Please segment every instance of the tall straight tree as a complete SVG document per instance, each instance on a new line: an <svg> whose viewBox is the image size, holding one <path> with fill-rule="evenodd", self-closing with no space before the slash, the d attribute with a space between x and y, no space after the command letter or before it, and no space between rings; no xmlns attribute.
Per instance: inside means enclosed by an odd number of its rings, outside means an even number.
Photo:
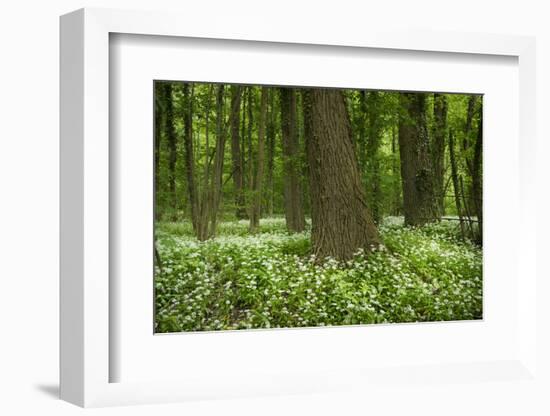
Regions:
<svg viewBox="0 0 550 416"><path fill-rule="evenodd" d="M302 232L305 228L305 216L302 203L302 189L300 181L300 160L298 138L298 134L296 126L296 101L295 90L291 88L279 88L281 115L281 120L282 142L284 175L284 197L285 213L287 229L291 232Z"/></svg>
<svg viewBox="0 0 550 416"><path fill-rule="evenodd" d="M472 94L468 100L465 128L463 142L464 162L466 166L468 174L470 180L467 184L467 190L464 194L464 203L468 216L473 215L477 217L479 227L479 232L474 236L479 243L481 243L482 209L481 180L482 135L482 103L478 96ZM476 115L479 115L478 125L478 129L474 131L474 126Z"/></svg>
<svg viewBox="0 0 550 416"><path fill-rule="evenodd" d="M382 219L381 204L382 206L381 190L380 161L379 150L381 145L383 122L381 107L381 97L379 92L375 91L371 91L367 93L366 104L366 108L368 120L368 132L366 152L366 168L367 200L372 213L373 219L377 225Z"/></svg>
<svg viewBox="0 0 550 416"><path fill-rule="evenodd" d="M330 256L340 260L349 260L358 249L369 250L380 243L378 232L368 207L356 157L349 118L344 97L341 91L328 89L313 89L304 92L305 131L308 160L311 201L312 235L313 253L319 258Z"/></svg>
<svg viewBox="0 0 550 416"><path fill-rule="evenodd" d="M175 219L177 205L176 186L176 171L177 149L177 136L175 128L174 111L172 84L169 82L162 83L164 90L163 96L164 98L165 120L167 141L169 151L168 162L168 180L170 207L172 211L172 217Z"/></svg>
<svg viewBox="0 0 550 416"><path fill-rule="evenodd" d="M453 185L454 193L454 197L457 214L459 219L459 223L461 231L461 234L463 238L466 236L466 232L464 220L463 215L463 210L461 204L461 199L459 181L458 167L456 159L454 139L454 135L452 129L449 132L449 156L451 168L451 176Z"/></svg>
<svg viewBox="0 0 550 416"><path fill-rule="evenodd" d="M399 122L399 141L403 195L404 202L403 206L406 225L418 226L438 219L437 201L435 197L433 183L433 174L426 114L426 94L420 93L401 93L400 97L401 111Z"/></svg>
<svg viewBox="0 0 550 416"><path fill-rule="evenodd" d="M198 203L197 186L195 178L195 162L194 153L193 130L193 87L190 92L190 85L186 82L183 86L184 110L183 118L184 122L184 160L187 183L187 188L191 211L191 218L193 227L196 233L198 229Z"/></svg>
<svg viewBox="0 0 550 416"><path fill-rule="evenodd" d="M479 106L479 117L476 140L474 148L473 164L472 169L472 193L474 206L478 222L478 226L477 241L482 245L483 215L482 190L482 151L483 129L482 105Z"/></svg>
<svg viewBox="0 0 550 416"><path fill-rule="evenodd" d="M246 158L246 144L247 128L246 130L247 122L247 104L248 100L247 97L250 92L249 88L243 87L243 96L241 100L242 102L242 108L241 115L242 113L241 128L241 165L243 172L243 196L244 194L244 189L246 189L245 174L246 176L246 166L247 166L245 158Z"/></svg>
<svg viewBox="0 0 550 416"><path fill-rule="evenodd" d="M236 218L241 219L246 218L246 211L244 195L243 170L240 137L240 108L242 92L241 86L231 86L231 113L230 118L231 140L231 144L233 171L233 180L235 192Z"/></svg>
<svg viewBox="0 0 550 416"><path fill-rule="evenodd" d="M216 101L216 145L214 159L214 166L211 191L210 203L210 228L209 237L215 237L217 229L217 224L218 212L221 198L223 171L225 152L225 140L224 117L224 84L220 84L217 88Z"/></svg>
<svg viewBox="0 0 550 416"><path fill-rule="evenodd" d="M161 217L161 206L159 198L160 192L160 155L162 132L164 128L163 123L164 118L163 116L164 110L163 95L163 88L160 83L156 82L155 85L155 107L154 130L155 139L154 160L154 183L156 204L155 217L158 221Z"/></svg>
<svg viewBox="0 0 550 416"><path fill-rule="evenodd" d="M264 158L265 136L266 127L268 90L266 86L261 88L260 107L260 113L258 125L258 137L256 161L256 169L252 187L252 197L253 201L250 218L250 231L255 233L258 228L260 219L262 200L262 184L264 172Z"/></svg>
<svg viewBox="0 0 550 416"><path fill-rule="evenodd" d="M475 120L477 101L478 103L478 96L474 95L470 95L468 99L464 133L462 144L462 152L464 155L464 164L467 170L469 179L473 178L473 174L472 145L475 140L472 136L474 135L473 126ZM467 193L464 193L465 204L465 208L467 212L471 213L475 212L473 198L472 190L470 186ZM472 185L471 182L467 185Z"/></svg>
<svg viewBox="0 0 550 416"><path fill-rule="evenodd" d="M199 210L197 216L197 228L196 232L198 240L203 241L209 238L209 225L211 210L213 195L210 174L210 163L211 159L209 137L210 139L210 123L211 99L213 94L214 86L210 85L208 88L206 108L204 117L205 123L205 145L204 170L201 187L200 198L198 205Z"/></svg>
<svg viewBox="0 0 550 416"><path fill-rule="evenodd" d="M266 130L267 148L267 179L266 177L267 185L267 212L269 216L272 216L274 212L274 189L273 184L275 152L276 129L275 122L275 90L271 88L269 95L269 107Z"/></svg>
<svg viewBox="0 0 550 416"><path fill-rule="evenodd" d="M395 119L391 127L391 135L392 139L391 144L392 159L391 157L392 187L392 204L391 209L392 215L400 215L402 210L401 184L400 169L400 164L398 148L397 141L397 123Z"/></svg>
<svg viewBox="0 0 550 416"><path fill-rule="evenodd" d="M246 167L247 169L247 185L248 189L252 189L253 177L253 146L252 142L254 122L254 87L250 86L252 87L248 87L248 92L247 97L248 101L247 105L248 117L247 136L247 140L248 154Z"/></svg>
<svg viewBox="0 0 550 416"><path fill-rule="evenodd" d="M447 132L447 119L448 105L446 95L435 93L433 98L434 100L434 122L432 139L431 144L431 151L433 171L433 181L434 193L437 200L438 216L444 215L445 201L444 189L445 155L445 148Z"/></svg>

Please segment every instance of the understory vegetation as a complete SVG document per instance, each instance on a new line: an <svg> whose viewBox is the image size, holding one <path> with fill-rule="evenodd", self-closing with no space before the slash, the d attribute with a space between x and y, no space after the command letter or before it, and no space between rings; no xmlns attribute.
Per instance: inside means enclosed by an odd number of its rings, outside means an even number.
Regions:
<svg viewBox="0 0 550 416"><path fill-rule="evenodd" d="M482 319L483 179L483 95L476 94L324 88L167 81L154 82L155 304L155 332L203 331L463 320Z"/></svg>
<svg viewBox="0 0 550 416"><path fill-rule="evenodd" d="M156 228L158 258L155 276L156 332L198 331L261 328L275 328L481 319L482 315L482 250L478 245L463 239L457 221L443 221L416 227L404 226L402 217L386 217L378 228L383 245L367 254L360 248L350 260L340 261L330 257L317 258L311 254L310 221L306 221L305 232L289 233L284 218L262 218L257 232L252 234L247 220L219 222L216 239L197 241L190 221L158 222Z"/></svg>

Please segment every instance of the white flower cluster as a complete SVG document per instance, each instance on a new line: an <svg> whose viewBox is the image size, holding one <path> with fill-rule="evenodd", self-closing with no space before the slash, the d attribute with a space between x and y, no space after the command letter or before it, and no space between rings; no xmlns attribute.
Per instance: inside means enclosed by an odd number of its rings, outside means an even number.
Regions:
<svg viewBox="0 0 550 416"><path fill-rule="evenodd" d="M318 262L310 253L309 231L288 235L283 218L262 219L260 233L248 234L248 221L221 222L219 229L219 237L200 243L192 236L192 227L187 223L161 223L157 228L157 244L163 267L157 268L155 278L156 300L156 329L161 332L253 328L287 327L445 320L476 319L482 317L482 251L474 245L459 240L448 225L436 224L417 229L406 228L399 217L387 217L380 229L384 245L369 253L359 250L351 261L343 263L331 258Z"/></svg>

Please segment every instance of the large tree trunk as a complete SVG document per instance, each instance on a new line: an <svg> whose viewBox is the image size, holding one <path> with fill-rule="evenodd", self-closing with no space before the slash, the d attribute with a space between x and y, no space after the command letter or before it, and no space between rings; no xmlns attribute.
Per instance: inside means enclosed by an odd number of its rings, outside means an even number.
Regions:
<svg viewBox="0 0 550 416"><path fill-rule="evenodd" d="M426 111L426 95L422 93L401 93L400 102L402 108L399 125L399 140L404 207L405 225L418 226L438 219L437 201L434 194L433 175L430 153L430 145L427 126Z"/></svg>
<svg viewBox="0 0 550 416"><path fill-rule="evenodd" d="M260 106L260 115L258 127L258 137L256 162L256 170L253 182L252 190L253 200L250 219L250 232L256 232L259 226L261 212L262 198L262 187L264 163L264 148L266 124L267 112L267 97L268 91L267 87L262 87L261 91Z"/></svg>
<svg viewBox="0 0 550 416"><path fill-rule="evenodd" d="M448 110L447 99L445 95L436 93L434 96L434 127L432 145L431 151L434 181L434 192L438 205L439 216L444 215L445 202L444 187L444 163L445 147L447 131L447 114Z"/></svg>
<svg viewBox="0 0 550 416"><path fill-rule="evenodd" d="M304 92L305 132L309 165L309 174L312 209L312 238L313 252L318 258L332 257L341 260L349 260L360 249L369 250L380 243L380 238L368 207L355 153L349 118L342 91L327 89L314 89Z"/></svg>
<svg viewBox="0 0 550 416"><path fill-rule="evenodd" d="M185 170L186 174L188 195L191 209L191 217L194 230L197 232L198 224L198 202L197 187L195 179L195 161L194 154L193 131L193 116L193 92L190 93L190 88L188 83L183 84L184 108L184 154Z"/></svg>
<svg viewBox="0 0 550 416"><path fill-rule="evenodd" d="M282 134L284 178L284 193L285 213L287 229L291 232L302 232L305 228L305 216L302 204L302 192L300 180L300 161L298 139L296 124L296 98L294 89L288 88L280 88L281 126Z"/></svg>
<svg viewBox="0 0 550 416"><path fill-rule="evenodd" d="M359 105L360 107L358 124L359 122L359 133L357 147L360 172L361 177L364 178L366 170L367 152L367 116L368 112L367 105L367 91L361 90L359 93Z"/></svg>
<svg viewBox="0 0 550 416"><path fill-rule="evenodd" d="M241 153L240 134L239 130L240 116L240 108L242 89L240 86L232 86L231 89L231 121L230 119L232 160L233 168L233 179L235 191L236 217L240 219L246 218L246 211L244 195L242 158Z"/></svg>
<svg viewBox="0 0 550 416"><path fill-rule="evenodd" d="M217 89L216 102L216 146L214 160L214 166L211 193L210 218L210 228L209 237L215 237L217 229L217 219L221 197L223 173L223 169L225 150L224 111L224 85L220 84Z"/></svg>

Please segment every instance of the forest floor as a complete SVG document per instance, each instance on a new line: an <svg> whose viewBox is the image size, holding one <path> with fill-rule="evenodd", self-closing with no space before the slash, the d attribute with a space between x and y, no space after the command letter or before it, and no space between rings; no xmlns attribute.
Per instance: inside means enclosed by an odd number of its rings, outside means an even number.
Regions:
<svg viewBox="0 0 550 416"><path fill-rule="evenodd" d="M388 216L379 228L384 244L381 249L369 254L358 252L352 260L342 264L330 258L318 263L310 254L309 231L291 235L287 234L284 218L261 219L260 233L249 234L247 220L219 223L217 238L199 243L194 236L190 222L176 223L161 222L157 224L157 245L163 268L157 268L155 280L156 311L155 324L157 332L201 331L231 329L272 328L481 319L482 315L482 250L471 242L459 240L456 222L443 222L412 229L404 226L402 218Z"/></svg>

